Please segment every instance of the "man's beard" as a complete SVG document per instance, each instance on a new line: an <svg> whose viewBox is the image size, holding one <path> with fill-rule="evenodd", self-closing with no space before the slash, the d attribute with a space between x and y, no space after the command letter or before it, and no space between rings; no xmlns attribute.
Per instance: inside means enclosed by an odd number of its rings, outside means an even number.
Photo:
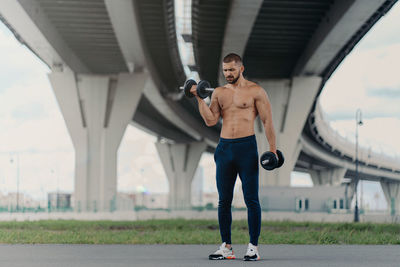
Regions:
<svg viewBox="0 0 400 267"><path fill-rule="evenodd" d="M230 81L227 79L226 79L229 84L235 84L239 78L240 76L239 74L238 77L235 78L231 81ZM231 77L226 77L229 78Z"/></svg>

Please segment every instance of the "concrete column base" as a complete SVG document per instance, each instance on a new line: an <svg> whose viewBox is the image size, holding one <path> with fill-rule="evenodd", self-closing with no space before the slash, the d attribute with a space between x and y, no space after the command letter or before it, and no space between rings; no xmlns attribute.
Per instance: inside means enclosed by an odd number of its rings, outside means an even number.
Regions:
<svg viewBox="0 0 400 267"><path fill-rule="evenodd" d="M315 186L320 185L318 186L325 185L336 186L340 185L343 178L347 170L346 168L333 168L321 171L313 170L309 170L309 173L313 182L314 187Z"/></svg>
<svg viewBox="0 0 400 267"><path fill-rule="evenodd" d="M189 209L191 206L191 186L193 178L202 154L208 145L204 142L197 142L181 144L174 144L157 142L156 147L158 152L169 182L169 208L175 210Z"/></svg>
<svg viewBox="0 0 400 267"><path fill-rule="evenodd" d="M380 182L384 194L388 205L388 209L390 210L391 215L400 214L400 182L396 181L390 181L384 180Z"/></svg>

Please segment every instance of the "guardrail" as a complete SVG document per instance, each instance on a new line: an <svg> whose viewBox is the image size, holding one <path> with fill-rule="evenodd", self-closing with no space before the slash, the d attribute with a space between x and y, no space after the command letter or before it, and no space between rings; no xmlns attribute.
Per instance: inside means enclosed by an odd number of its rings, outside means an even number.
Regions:
<svg viewBox="0 0 400 267"><path fill-rule="evenodd" d="M328 121L327 121L318 101L311 117L309 118L311 127L311 131L317 141L325 147L329 148L332 152L337 151L341 156L346 157L355 162L355 143L352 142L339 134L339 132L331 127ZM377 153L372 150L372 148L367 148L359 146L358 159L360 163L369 166L394 172L395 171L400 171L400 159L396 157L391 157L381 153Z"/></svg>

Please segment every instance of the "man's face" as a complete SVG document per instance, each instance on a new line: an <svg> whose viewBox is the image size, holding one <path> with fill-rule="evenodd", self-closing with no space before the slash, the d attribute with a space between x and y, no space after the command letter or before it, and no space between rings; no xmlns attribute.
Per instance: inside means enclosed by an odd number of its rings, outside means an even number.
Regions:
<svg viewBox="0 0 400 267"><path fill-rule="evenodd" d="M226 81L231 84L235 84L239 78L242 70L242 65L233 61L232 62L226 63L223 62L223 71Z"/></svg>

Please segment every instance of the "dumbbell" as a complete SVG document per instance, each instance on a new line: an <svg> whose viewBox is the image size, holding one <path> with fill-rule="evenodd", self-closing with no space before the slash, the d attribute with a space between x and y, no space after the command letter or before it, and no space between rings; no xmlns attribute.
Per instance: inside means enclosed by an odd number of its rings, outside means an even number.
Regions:
<svg viewBox="0 0 400 267"><path fill-rule="evenodd" d="M198 84L192 79L190 79L185 82L184 86L180 87L181 90L184 90L185 96L189 98L195 97L194 96L190 91L190 90L192 86L197 84L196 91L197 91L197 95L201 98L204 99L211 95L211 94L214 90L214 88L211 88L210 84L209 82L205 80L201 80Z"/></svg>
<svg viewBox="0 0 400 267"><path fill-rule="evenodd" d="M260 158L260 162L262 167L267 170L272 170L276 168L278 168L282 166L284 162L284 158L283 153L279 150L277 150L277 156L272 152L264 152Z"/></svg>

